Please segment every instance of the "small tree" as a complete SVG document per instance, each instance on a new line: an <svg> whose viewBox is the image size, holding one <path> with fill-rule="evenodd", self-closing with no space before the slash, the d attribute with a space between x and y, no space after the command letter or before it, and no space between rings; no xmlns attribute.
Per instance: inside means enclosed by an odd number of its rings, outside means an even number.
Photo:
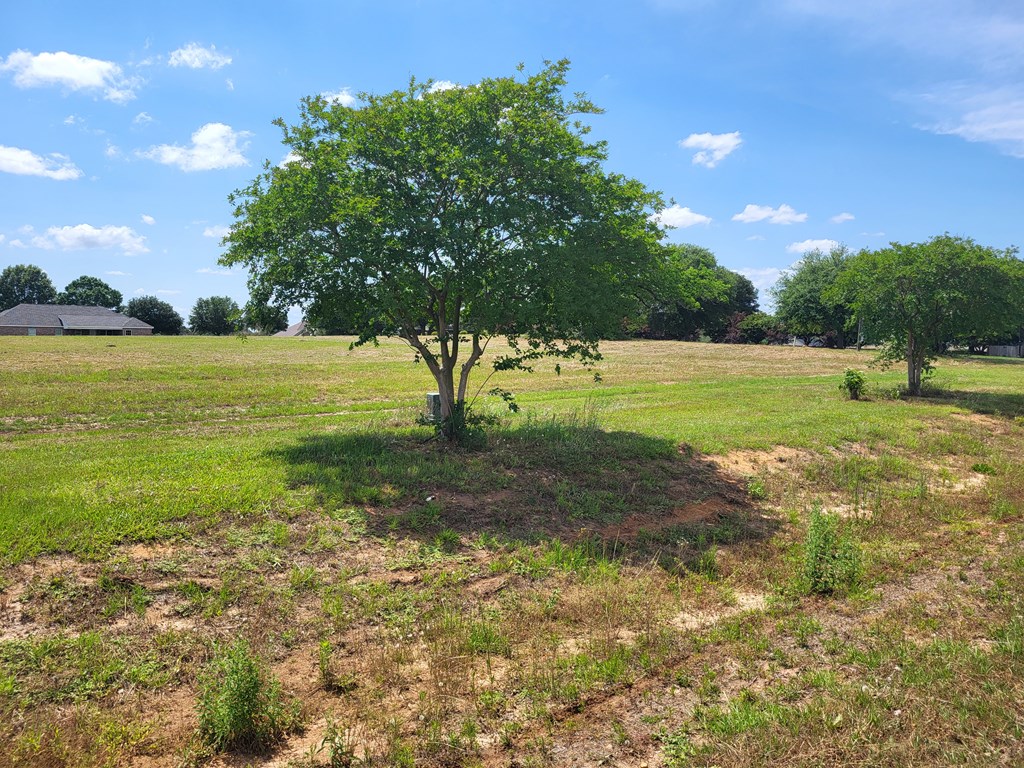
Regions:
<svg viewBox="0 0 1024 768"><path fill-rule="evenodd" d="M172 305L153 296L141 296L130 300L125 311L128 315L153 326L154 333L164 335L180 335L184 328L184 320Z"/></svg>
<svg viewBox="0 0 1024 768"><path fill-rule="evenodd" d="M122 294L100 279L92 276L82 276L70 282L56 300L58 304L103 307L116 310L120 307L123 298Z"/></svg>
<svg viewBox="0 0 1024 768"><path fill-rule="evenodd" d="M238 332L242 327L240 309L234 300L226 296L215 296L207 298L201 298L196 301L189 318L189 326L192 333L203 335L227 335Z"/></svg>
<svg viewBox="0 0 1024 768"><path fill-rule="evenodd" d="M280 306L315 307L317 316L358 331L358 344L374 340L381 332L398 334L427 366L440 392L444 434L451 438L460 431L470 393L469 379L494 335L504 336L511 350L491 362L494 370L525 368L545 354L592 363L600 358L597 340L621 333L624 318L635 316L638 304L678 285L661 273L666 258L657 244L662 232L652 215L661 208L660 198L637 181L604 171L605 144L586 140L589 129L579 117L600 111L584 96L564 97L569 62L550 63L536 75L481 80L475 85L442 90L414 81L404 90L383 95L361 94L362 105L355 108L313 97L303 100L300 123L290 127L278 119L292 160L281 166L270 166L248 187L231 195L236 217L222 264L248 266L251 292Z"/></svg>
<svg viewBox="0 0 1024 768"><path fill-rule="evenodd" d="M11 265L0 272L0 312L23 303L34 304L52 304L56 301L57 293L53 284L45 272L35 265Z"/></svg>
<svg viewBox="0 0 1024 768"><path fill-rule="evenodd" d="M242 322L245 328L259 334L269 335L288 328L288 315L286 309L269 305L250 302L245 308Z"/></svg>
<svg viewBox="0 0 1024 768"><path fill-rule="evenodd" d="M887 248L876 251L863 251L851 258L830 293L830 298L848 297L855 312L864 318L874 338L884 343L881 358L883 362L907 361L907 388L910 395L921 395L922 375L926 366L946 344L963 335L997 335L1019 324L1022 269L1014 248L1001 251L977 244L972 239L944 234L923 243L903 244L893 243Z"/></svg>

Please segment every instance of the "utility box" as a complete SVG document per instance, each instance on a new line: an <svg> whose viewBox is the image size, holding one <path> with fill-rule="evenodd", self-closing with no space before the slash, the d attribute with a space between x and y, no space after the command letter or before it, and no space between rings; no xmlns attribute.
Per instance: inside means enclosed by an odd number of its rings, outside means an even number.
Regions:
<svg viewBox="0 0 1024 768"><path fill-rule="evenodd" d="M440 393L427 393L426 398L426 408L427 420L431 423L440 424L442 420L442 407Z"/></svg>

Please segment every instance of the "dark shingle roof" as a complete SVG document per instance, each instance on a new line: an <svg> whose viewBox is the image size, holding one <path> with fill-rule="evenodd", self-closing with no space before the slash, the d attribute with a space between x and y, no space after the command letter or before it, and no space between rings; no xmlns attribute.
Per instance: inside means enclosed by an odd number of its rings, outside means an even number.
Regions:
<svg viewBox="0 0 1024 768"><path fill-rule="evenodd" d="M107 308L70 305L21 304L0 313L0 326L83 329L151 328L151 326L137 319L128 317Z"/></svg>

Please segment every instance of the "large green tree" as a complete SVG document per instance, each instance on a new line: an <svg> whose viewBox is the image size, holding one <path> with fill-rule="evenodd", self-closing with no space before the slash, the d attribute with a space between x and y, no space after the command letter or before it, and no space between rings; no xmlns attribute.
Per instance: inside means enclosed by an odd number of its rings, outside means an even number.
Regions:
<svg viewBox="0 0 1024 768"><path fill-rule="evenodd" d="M190 314L189 326L192 333L202 335L229 335L242 329L242 313L237 303L228 296L214 296L206 298L197 299Z"/></svg>
<svg viewBox="0 0 1024 768"><path fill-rule="evenodd" d="M1020 324L1020 300L1024 272L1013 248L1002 251L977 244L972 239L944 234L922 243L891 243L889 247L875 251L863 251L851 258L830 293L831 298L849 300L854 311L863 317L870 336L885 343L882 358L889 361L906 360L908 370L907 387L910 395L920 395L922 375L926 365L945 344L964 336L995 336Z"/></svg>
<svg viewBox="0 0 1024 768"><path fill-rule="evenodd" d="M125 311L128 315L153 326L154 333L164 335L180 335L184 328L184 320L172 305L153 296L140 296L130 300Z"/></svg>
<svg viewBox="0 0 1024 768"><path fill-rule="evenodd" d="M832 290L851 255L845 246L837 245L826 253L818 250L806 253L797 266L782 275L772 290L776 305L776 317L791 334L806 339L814 336L821 337L829 345L844 348L856 332L853 312L845 296Z"/></svg>
<svg viewBox="0 0 1024 768"><path fill-rule="evenodd" d="M686 275L692 290L684 292L681 297L653 306L648 315L645 334L657 338L696 340L704 335L715 341L722 341L725 337L732 317L738 312L745 315L758 311L757 290L749 279L718 264L715 255L708 249L692 244L667 246L669 267Z"/></svg>
<svg viewBox="0 0 1024 768"><path fill-rule="evenodd" d="M21 264L6 267L0 275L0 311L8 309L23 303L34 304L54 304L58 295L52 282L44 271L37 266Z"/></svg>
<svg viewBox="0 0 1024 768"><path fill-rule="evenodd" d="M291 127L278 119L289 152L288 163L266 169L251 185L232 194L236 221L227 239L223 264L249 267L251 293L282 306L315 307L318 315L359 331L359 344L391 331L407 342L437 381L445 433L454 436L466 409L469 377L495 335L506 337L511 351L491 361L496 370L524 367L545 354L591 363L599 358L598 340L617 334L638 303L659 290L681 290L679 281L664 278L660 227L653 218L662 201L639 182L604 170L605 143L590 140L582 117L600 112L585 96L566 97L568 62L561 60L533 74L483 80L473 85L441 90L413 80L406 89L382 95L361 94L361 106L349 107L314 97L303 99L299 123Z"/></svg>
<svg viewBox="0 0 1024 768"><path fill-rule="evenodd" d="M123 297L121 293L100 279L92 276L82 276L68 283L63 292L58 295L56 303L71 305L103 307L116 310L121 306Z"/></svg>

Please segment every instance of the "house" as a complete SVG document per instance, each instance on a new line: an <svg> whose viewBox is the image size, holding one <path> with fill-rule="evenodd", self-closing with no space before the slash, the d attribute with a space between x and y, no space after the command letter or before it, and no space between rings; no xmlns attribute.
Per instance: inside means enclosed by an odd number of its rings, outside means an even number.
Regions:
<svg viewBox="0 0 1024 768"><path fill-rule="evenodd" d="M273 336L280 337L290 337L311 335L310 330L307 326L305 321L301 321L291 325L286 329L273 334Z"/></svg>
<svg viewBox="0 0 1024 768"><path fill-rule="evenodd" d="M58 336L63 335L101 335L105 336L152 335L153 327L139 320L102 307L67 305L21 304L15 307L0 312L0 335Z"/></svg>

